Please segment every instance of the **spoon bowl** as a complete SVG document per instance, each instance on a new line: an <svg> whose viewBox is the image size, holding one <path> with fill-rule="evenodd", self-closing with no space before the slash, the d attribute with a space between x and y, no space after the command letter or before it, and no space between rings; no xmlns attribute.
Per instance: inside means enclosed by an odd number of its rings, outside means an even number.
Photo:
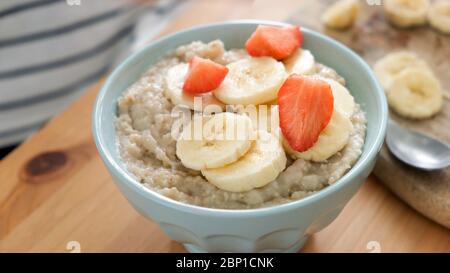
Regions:
<svg viewBox="0 0 450 273"><path fill-rule="evenodd" d="M386 139L386 143L391 152L400 160L407 164L420 169L432 171L433 170L439 170L450 166L450 147L444 143L438 140L420 133L409 130L401 127L391 120L388 121L388 129Z"/></svg>

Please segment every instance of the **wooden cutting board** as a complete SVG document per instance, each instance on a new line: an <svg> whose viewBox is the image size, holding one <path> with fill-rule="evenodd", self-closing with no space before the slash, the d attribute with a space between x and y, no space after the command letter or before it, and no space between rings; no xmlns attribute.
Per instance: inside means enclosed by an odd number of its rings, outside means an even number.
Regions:
<svg viewBox="0 0 450 273"><path fill-rule="evenodd" d="M385 18L382 5L370 5L365 1L361 1L361 8L359 16L354 26L346 31L338 31L325 28L318 19L330 3L334 2L327 0L305 1L303 5L290 20L295 23L320 31L342 42L360 54L371 66L380 58L390 52L398 50L409 50L414 52L426 61L440 80L443 90L450 90L450 35L442 34L428 26L410 29L399 29L390 25ZM391 190L398 196L412 207L426 216L450 229L450 168L441 171L431 172L420 171L403 164L392 155L384 144L374 171L375 175ZM405 119L400 117L391 111L391 117L403 126L415 130L428 134L450 144L450 101L445 99L443 111L431 119L419 121Z"/></svg>

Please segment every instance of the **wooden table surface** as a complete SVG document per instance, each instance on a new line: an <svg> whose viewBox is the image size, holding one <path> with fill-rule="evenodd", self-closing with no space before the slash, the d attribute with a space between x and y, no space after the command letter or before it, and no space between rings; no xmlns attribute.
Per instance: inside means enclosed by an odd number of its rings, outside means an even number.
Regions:
<svg viewBox="0 0 450 273"><path fill-rule="evenodd" d="M98 82L84 95L7 157L0 162L0 252L68 252L72 250L86 252L181 252L185 251L181 245L170 240L155 223L139 215L119 192L97 154L91 135L91 111L94 99L102 83ZM401 252L405 251L450 252L450 231L428 220L400 201L381 185L374 177L370 176L368 180L352 199L338 218L332 224L309 239L302 252ZM293 15L299 4L299 0L257 1L235 0L195 0L186 4L185 10L177 15L166 28L163 34L198 24L231 19L251 18L258 19L284 20Z"/></svg>

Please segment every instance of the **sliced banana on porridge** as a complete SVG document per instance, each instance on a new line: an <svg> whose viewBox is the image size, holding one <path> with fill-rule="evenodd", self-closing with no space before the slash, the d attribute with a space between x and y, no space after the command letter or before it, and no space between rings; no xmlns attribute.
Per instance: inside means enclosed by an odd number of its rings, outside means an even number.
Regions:
<svg viewBox="0 0 450 273"><path fill-rule="evenodd" d="M176 154L181 161L183 165L191 169L198 170L209 168L219 168L236 161L250 149L253 141L253 129L251 119L246 116L226 112L213 115L211 118L207 119L203 117L194 118L189 125L184 128L182 133L176 144Z"/></svg>
<svg viewBox="0 0 450 273"><path fill-rule="evenodd" d="M348 118L350 118L353 114L355 110L355 102L353 97L350 93L347 88L338 82L332 79L326 78L320 78L330 84L331 89L333 94L334 102L334 108L339 111L343 115Z"/></svg>
<svg viewBox="0 0 450 273"><path fill-rule="evenodd" d="M428 10L428 14L427 14L430 25L436 29L444 33L450 33L450 1L446 0L440 0L442 1L437 1L432 3L431 7Z"/></svg>
<svg viewBox="0 0 450 273"><path fill-rule="evenodd" d="M228 65L229 72L222 83L213 93L219 100L226 104L239 105L249 105L251 104L256 105L268 102L277 98L278 89L286 78L286 72L283 64L270 57L246 58Z"/></svg>
<svg viewBox="0 0 450 273"><path fill-rule="evenodd" d="M203 169L202 173L208 181L223 190L234 192L243 192L262 187L275 180L280 173L286 168L287 159L284 150L278 138L271 134L265 131L258 131L258 136L251 149L241 158L237 161L233 163L220 168L210 169Z"/></svg>
<svg viewBox="0 0 450 273"><path fill-rule="evenodd" d="M287 85L283 85L282 90L280 90L280 106L283 113L280 117L280 123L284 134L283 145L288 153L295 159L300 158L317 162L323 162L344 148L348 141L353 128L350 118L353 114L355 110L355 103L353 98L345 87L333 80L319 77L298 77L294 76ZM308 145L297 145L295 149L293 147L297 142L306 143ZM317 96L320 92L320 97L312 98L313 95ZM293 134L289 133L293 130Z"/></svg>
<svg viewBox="0 0 450 273"><path fill-rule="evenodd" d="M429 0L384 0L383 4L385 12L389 21L394 25L398 27L406 27L424 25L427 21L427 13L429 6Z"/></svg>
<svg viewBox="0 0 450 273"><path fill-rule="evenodd" d="M415 54L411 52L407 51L397 51L399 52L394 52L387 55L377 61L374 66L374 71L382 86L385 90L387 92L390 87L395 76L405 69L409 67L419 67L423 69L429 69L427 64L422 60Z"/></svg>
<svg viewBox="0 0 450 273"><path fill-rule="evenodd" d="M299 48L295 51L293 55L283 61L287 73L290 74L297 73L295 74L308 75L313 74L315 71L315 61L314 57L309 50L307 50Z"/></svg>
<svg viewBox="0 0 450 273"><path fill-rule="evenodd" d="M301 152L305 151L312 147L317 140L320 134L330 121L334 107L334 100L332 91L330 85L319 78L304 76L294 74L289 76L280 89L278 97L279 109L280 126L283 136L294 150Z"/></svg>
<svg viewBox="0 0 450 273"><path fill-rule="evenodd" d="M441 110L443 103L443 96L439 82L435 76L426 69L418 68L407 68L395 77L389 90L387 95L389 104L394 111L401 115L409 118L420 119L428 118L436 114Z"/></svg>
<svg viewBox="0 0 450 273"><path fill-rule="evenodd" d="M248 111L245 113L249 116L252 121L253 127L258 130L264 130L273 134L278 137L280 136L279 127L279 116L278 105L266 105L258 105L254 107L255 111Z"/></svg>
<svg viewBox="0 0 450 273"><path fill-rule="evenodd" d="M276 27L260 25L247 40L244 48L226 49L223 43L218 40L207 43L196 41L178 47L173 54L162 60L148 70L139 81L128 89L117 103L123 106L116 121L119 149L128 169L143 184L155 192L181 202L201 206L226 209L246 209L263 207L300 199L335 182L354 165L361 153L364 142L366 120L363 112L345 86L345 80L335 70L316 62L311 52L302 48L303 35L299 26ZM178 104L196 110L188 125L170 115ZM144 149L138 149L131 141L137 138L150 140ZM164 164L161 155L177 164ZM134 125L142 122L142 118L146 124L145 129ZM316 181L311 185L311 176ZM288 161L286 151L291 155ZM325 162L332 156L332 162ZM161 84L165 89L161 93Z"/></svg>
<svg viewBox="0 0 450 273"><path fill-rule="evenodd" d="M338 29L345 29L351 27L356 19L360 10L360 6L358 0L340 0L331 5L324 13L321 18L324 24L328 27Z"/></svg>
<svg viewBox="0 0 450 273"><path fill-rule="evenodd" d="M212 93L192 94L187 92L183 92L183 87L189 68L189 64L185 63L180 63L170 68L167 72L165 79L165 85L164 92L165 96L169 98L171 102L175 105L182 105L194 110L194 102L196 97L202 104L203 109L207 106L218 106L216 107L208 107L208 108L217 110L225 108L224 104L217 99Z"/></svg>
<svg viewBox="0 0 450 273"><path fill-rule="evenodd" d="M353 130L353 126L349 118L338 110L335 110L330 121L323 131L320 134L316 143L309 149L303 152L298 152L292 149L284 139L283 144L287 152L294 158L300 158L317 162L323 162L344 148L348 141L351 133Z"/></svg>

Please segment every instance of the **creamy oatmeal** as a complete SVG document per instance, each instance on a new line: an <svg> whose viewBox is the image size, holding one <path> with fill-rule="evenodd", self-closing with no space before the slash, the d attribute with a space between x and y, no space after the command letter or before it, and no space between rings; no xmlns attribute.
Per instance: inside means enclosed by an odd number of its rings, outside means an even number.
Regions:
<svg viewBox="0 0 450 273"><path fill-rule="evenodd" d="M249 57L245 50L239 49L225 50L222 42L218 40L208 43L196 42L182 46L150 68L139 80L125 91L123 95L118 101L118 113L116 124L118 146L122 158L129 171L134 175L137 180L153 191L173 199L186 203L207 207L233 209L243 209L263 207L289 202L300 199L322 189L335 182L347 172L354 164L361 154L365 136L365 117L359 105L355 104L355 109L349 118L352 125L351 133L343 148L325 161L321 162L315 162L303 159L295 159L287 154L286 167L275 180L262 187L242 192L232 192L220 189L207 181L200 171L193 170L185 167L176 154L176 141L171 135L171 129L174 122L171 112L175 106L164 90L166 85L165 78L169 69L181 63L190 61L194 55L210 59L220 64L226 65ZM313 75L333 79L345 85L345 80L330 68L318 63L314 63Z"/></svg>

